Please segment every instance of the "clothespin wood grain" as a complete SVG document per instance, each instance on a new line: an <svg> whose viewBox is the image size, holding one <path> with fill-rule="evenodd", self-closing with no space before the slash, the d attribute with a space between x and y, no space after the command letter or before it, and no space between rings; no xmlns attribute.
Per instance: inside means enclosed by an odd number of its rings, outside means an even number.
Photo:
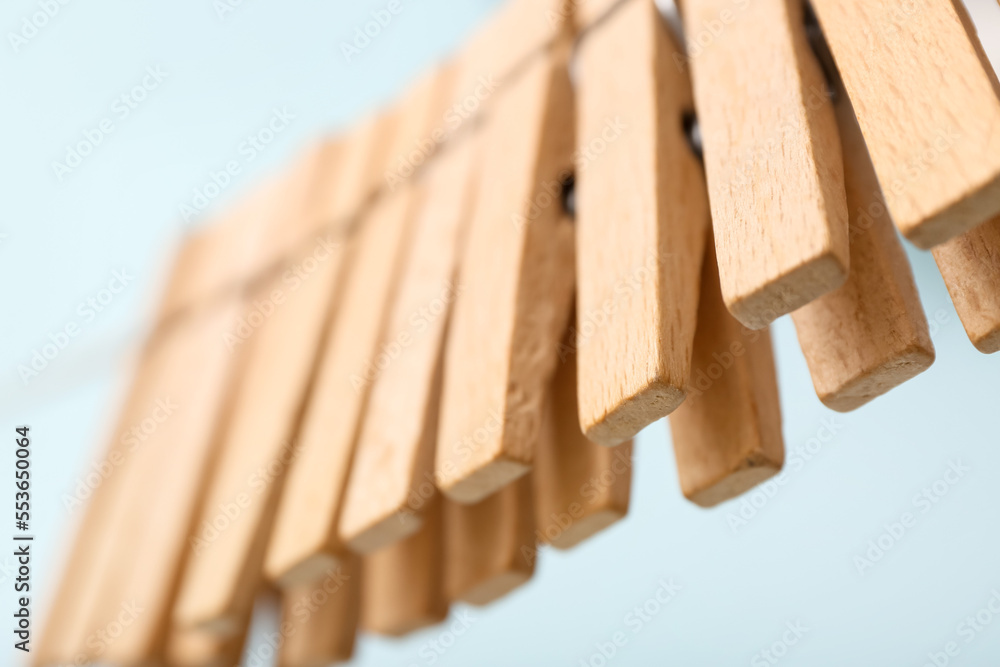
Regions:
<svg viewBox="0 0 1000 667"><path fill-rule="evenodd" d="M570 548L622 519L628 511L632 474L632 444L630 440L613 447L605 447L588 440L581 431L578 418L576 357L571 336L565 340L564 353L551 385L545 433L538 447L534 469L536 532L538 540L561 549Z"/></svg>
<svg viewBox="0 0 1000 667"><path fill-rule="evenodd" d="M902 234L919 247L927 249L947 241L1000 214L1000 86L961 1L921 1L902 5L891 0L813 0L813 5L853 105L891 216Z"/></svg>
<svg viewBox="0 0 1000 667"><path fill-rule="evenodd" d="M445 588L449 601L461 601L477 605L485 605L505 595L528 581L533 574L537 557L532 493L532 479L530 474L518 479L489 497L474 504L461 504L446 500L444 508L445 556Z"/></svg>
<svg viewBox="0 0 1000 667"><path fill-rule="evenodd" d="M970 340L980 352L989 354L1000 351L1000 216L934 248L934 257L953 302Z"/></svg>
<svg viewBox="0 0 1000 667"><path fill-rule="evenodd" d="M713 247L708 243L703 266L697 329L694 349L692 385L687 399L669 418L680 485L685 497L701 506L712 506L738 495L778 473L785 461L775 369L769 331L748 329L731 316L724 303L719 282L719 270Z"/></svg>
<svg viewBox="0 0 1000 667"><path fill-rule="evenodd" d="M846 192L850 218L850 275L844 285L794 312L792 316L817 394L825 405L839 411L853 410L927 369L935 358L934 348L907 258L893 226L850 102L841 89L836 105L844 159Z"/></svg>
<svg viewBox="0 0 1000 667"><path fill-rule="evenodd" d="M652 0L632 0L618 8L584 37L579 50L579 90L576 197L577 330L580 422L588 438L602 445L615 445L635 435L647 425L669 414L682 402L689 377L698 298L698 285L709 214L702 167L686 142L684 119L693 104L688 77L673 64L680 52Z"/></svg>
<svg viewBox="0 0 1000 667"><path fill-rule="evenodd" d="M464 286L454 303L445 360L435 477L445 495L459 502L474 502L502 488L529 470L539 432L544 388L556 366L558 341L568 319L572 288L572 229L561 209L562 182L567 174L572 150L572 94L565 63L544 53L504 89L496 101L484 141L485 155L495 156L484 164L458 281Z"/></svg>
<svg viewBox="0 0 1000 667"><path fill-rule="evenodd" d="M318 367L315 391L305 408L297 458L290 471L288 485L282 497L265 564L266 576L283 588L308 583L336 564L345 549L338 533L348 475L371 386L369 375L377 357L389 314L397 293L401 266L409 251L412 221L423 200L424 185L419 178L374 201L352 241L352 269L345 279L344 291L337 316L323 344L325 353ZM436 80L416 87L399 107L399 128L381 168L394 162L396 156L409 152L412 137L428 132L435 120L448 74L442 73Z"/></svg>
<svg viewBox="0 0 1000 667"><path fill-rule="evenodd" d="M353 655L360 612L361 569L358 557L346 556L338 567L330 570L319 580L283 591L279 631L283 639L279 652L278 667L324 667L330 664L349 660Z"/></svg>
<svg viewBox="0 0 1000 667"><path fill-rule="evenodd" d="M477 137L465 136L456 140L430 172L426 199L416 219L411 253L404 265L398 298L392 305L381 351L370 369L371 395L364 417L348 482L339 531L341 540L356 553L371 553L419 529L424 507L435 485L433 459L437 428L445 338L453 302L463 288L458 281L457 264L462 251L475 190L474 176L478 173Z"/></svg>
<svg viewBox="0 0 1000 667"><path fill-rule="evenodd" d="M427 498L421 526L416 532L366 555L363 560L361 626L365 631L392 636L401 636L421 628L441 622L448 614L448 604L444 590L444 543L442 501L439 494Z"/></svg>
<svg viewBox="0 0 1000 667"><path fill-rule="evenodd" d="M205 504L197 524L203 528L191 552L174 611L174 620L181 628L198 627L223 635L232 633L253 602L253 595L260 585L262 559L286 471L297 454L295 439L304 401L310 392L317 356L340 292L340 277L345 261L345 244L320 236L299 250L292 264L255 285L247 317L225 341L232 348L247 346L247 366L219 454L218 464L205 496ZM316 223L304 201L286 189L282 208L274 215L270 238L301 239ZM325 179L330 173L317 162L309 177ZM336 172L350 171L351 165L336 166Z"/></svg>
<svg viewBox="0 0 1000 667"><path fill-rule="evenodd" d="M681 9L687 37L687 61L691 73L704 151L704 159L724 300L731 313L747 327L757 329L842 285L849 269L848 222L839 139L834 115L820 67L806 39L801 3L784 0L759 0L734 5L730 0L684 0ZM698 41L710 25L719 25L720 37Z"/></svg>

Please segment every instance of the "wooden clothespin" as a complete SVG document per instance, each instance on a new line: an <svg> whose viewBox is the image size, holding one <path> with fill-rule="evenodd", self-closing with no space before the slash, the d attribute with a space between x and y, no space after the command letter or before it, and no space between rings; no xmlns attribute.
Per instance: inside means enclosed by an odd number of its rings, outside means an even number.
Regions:
<svg viewBox="0 0 1000 667"><path fill-rule="evenodd" d="M694 105L686 73L675 66L680 51L652 0L629 0L584 34L578 53L579 75L576 198L577 317L575 343L578 347L580 422L588 438L602 445L617 445L675 409L683 401L689 377L708 207L701 165L688 145L683 121Z"/></svg>
<svg viewBox="0 0 1000 667"><path fill-rule="evenodd" d="M427 499L420 528L412 534L366 555L363 560L361 625L366 631L392 636L401 636L421 628L443 621L448 613L448 601L445 596L444 583L445 564L442 500L439 494Z"/></svg>
<svg viewBox="0 0 1000 667"><path fill-rule="evenodd" d="M445 558L445 590L448 600L485 605L505 595L528 581L533 576L537 556L531 474L520 478L494 494L474 504L462 504L447 500L444 505Z"/></svg>
<svg viewBox="0 0 1000 667"><path fill-rule="evenodd" d="M825 405L839 411L853 410L927 369L935 358L934 348L907 258L894 229L853 109L840 80L834 80L832 84L843 155L850 230L850 274L844 285L794 312L792 316L817 394ZM827 71L836 72L824 43L816 42L819 57L829 63Z"/></svg>
<svg viewBox="0 0 1000 667"><path fill-rule="evenodd" d="M288 589L282 593L281 619L278 630L283 641L279 651L278 667L319 667L349 660L353 654L360 611L361 572L359 558L346 556L338 567L330 570L319 579L310 583Z"/></svg>
<svg viewBox="0 0 1000 667"><path fill-rule="evenodd" d="M315 388L305 407L298 439L298 454L290 472L268 548L265 565L266 576L283 588L309 583L337 564L345 549L338 536L338 524L358 431L371 387L370 373L376 362L388 314L396 295L402 262L410 243L412 220L422 201L423 185L409 182L380 199L365 213L363 221L352 241L352 267L344 279L343 293L334 322L322 344L324 353L317 369ZM410 150L413 138L427 132L437 120L442 95L440 85L447 85L447 74L439 74L416 87L399 107L399 129L387 153L378 159L378 171L395 162L396 156Z"/></svg>
<svg viewBox="0 0 1000 667"><path fill-rule="evenodd" d="M561 193L572 150L572 94L564 60L540 54L498 93L484 140L484 153L495 157L483 165L473 217L459 275L463 289L454 304L445 361L435 478L446 496L459 502L477 502L529 471L539 431L545 386L555 368L558 341L568 319L572 285L572 228L562 214Z"/></svg>
<svg viewBox="0 0 1000 667"><path fill-rule="evenodd" d="M902 234L919 247L928 249L955 237L1000 214L1000 87L962 2L923 2L904 5L890 0L813 0L813 5L855 111L891 216Z"/></svg>
<svg viewBox="0 0 1000 667"><path fill-rule="evenodd" d="M718 267L713 244L707 244L702 271L698 321L692 364L692 381L687 399L669 418L680 485L685 497L701 506L712 506L741 494L779 472L784 462L784 450L776 375L769 331L749 329L736 320L727 309L722 296Z"/></svg>
<svg viewBox="0 0 1000 667"><path fill-rule="evenodd" d="M977 349L986 354L1000 351L1000 216L934 248L934 257L956 309L970 339Z"/></svg>
<svg viewBox="0 0 1000 667"><path fill-rule="evenodd" d="M605 447L588 440L582 433L578 419L576 354L573 348L575 343L571 333L565 340L561 349L560 362L551 386L545 430L536 453L534 479L535 520L537 541L562 549L568 549L622 519L628 511L632 474L632 441L627 441L613 447Z"/></svg>
<svg viewBox="0 0 1000 667"><path fill-rule="evenodd" d="M458 277L457 264L464 246L465 233L474 198L479 155L476 136L464 136L456 139L429 174L425 203L416 219L411 251L403 266L399 296L391 306L381 350L370 366L371 395L363 421L348 482L339 529L341 541L357 553L371 553L418 530L427 504L435 492L434 463L445 339L453 303L464 288Z"/></svg>
<svg viewBox="0 0 1000 667"><path fill-rule="evenodd" d="M174 612L174 621L180 628L200 628L222 635L231 634L253 603L253 595L260 586L262 561L282 484L288 467L297 455L295 437L303 403L310 392L317 356L339 293L339 277L345 262L345 244L314 232L327 225L314 201L337 175L362 166L326 163L323 157L339 161L340 151L305 155L304 182L288 182L271 221L269 240L274 247L296 250L286 262L254 284L247 315L226 342L232 347L247 346L247 366L221 446L216 471L208 487Z"/></svg>
<svg viewBox="0 0 1000 667"><path fill-rule="evenodd" d="M835 118L820 67L806 40L801 3L784 0L760 0L735 4L729 0L684 0L681 7L687 43L687 63L690 68L704 151L704 160L724 299L733 316L755 330L842 285L849 270L848 220L840 148ZM707 26L717 26L718 37Z"/></svg>
<svg viewBox="0 0 1000 667"><path fill-rule="evenodd" d="M263 193L229 214L223 222L191 236L181 249L160 310L159 324L147 345L116 434L103 459L113 470L94 492L57 597L58 603L50 615L39 651L38 664L111 659L120 654L141 661L161 654L174 589L185 552L187 530L214 454L217 435L242 361L223 347L221 338L241 312L242 296L235 288L251 269L267 263L257 247L271 193ZM122 601L133 600L145 610L113 645L93 641L94 636L122 613ZM182 488L182 497L168 504L157 490L174 486ZM166 539L148 561L144 555L151 540ZM149 524L150 515L158 516L162 523Z"/></svg>

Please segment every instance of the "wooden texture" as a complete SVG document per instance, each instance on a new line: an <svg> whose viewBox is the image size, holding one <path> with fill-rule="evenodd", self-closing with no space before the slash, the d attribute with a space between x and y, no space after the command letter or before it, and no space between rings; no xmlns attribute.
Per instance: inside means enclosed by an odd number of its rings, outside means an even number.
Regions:
<svg viewBox="0 0 1000 667"><path fill-rule="evenodd" d="M587 30L594 29L597 23L610 17L620 8L633 2L633 0L587 0L583 2L575 2L573 20L576 27L584 35Z"/></svg>
<svg viewBox="0 0 1000 667"><path fill-rule="evenodd" d="M265 565L268 578L283 587L307 583L335 565L344 548L336 533L360 419L364 412L369 386L364 380L367 365L375 358L383 331L386 311L394 296L401 253L408 243L408 229L418 196L411 186L377 202L355 240L353 269L347 277L340 312L324 343L326 353L319 367L315 390L306 408L298 444L299 452L289 476L288 487L282 498Z"/></svg>
<svg viewBox="0 0 1000 667"><path fill-rule="evenodd" d="M746 326L757 329L840 286L846 278L849 264L848 223L839 140L821 69L806 40L801 3L790 0L760 0L735 4L730 0L684 0L682 7L694 92L704 149L704 158L724 299L729 310ZM709 26L720 32L714 37Z"/></svg>
<svg viewBox="0 0 1000 667"><path fill-rule="evenodd" d="M538 541L563 549L570 548L623 518L628 510L631 486L632 464L632 441L627 441L613 447L603 447L587 439L581 431L578 418L576 357L567 339L566 352L557 370L551 387L547 428L536 453L534 473L535 522Z"/></svg>
<svg viewBox="0 0 1000 667"><path fill-rule="evenodd" d="M250 616L248 615L240 621L237 632L231 636L221 637L205 631L193 629L173 629L169 634L163 657L163 664L167 667L234 667L240 664L250 624Z"/></svg>
<svg viewBox="0 0 1000 667"><path fill-rule="evenodd" d="M349 179L346 173L346 140L338 138L321 141L303 151L293 165L279 180L280 187L285 188L283 211L295 211L300 220L292 228L279 225L266 235L266 247L276 261L272 263L271 270L280 271L296 260L303 248L315 243L319 234L331 239L339 238L343 231L332 217L330 196L342 196L338 189L340 183Z"/></svg>
<svg viewBox="0 0 1000 667"><path fill-rule="evenodd" d="M180 321L176 316L203 300L214 288L235 281L255 264L264 221L263 213L241 208L244 217L229 216L223 224L212 225L189 236L178 252L160 311L162 324L169 319L178 325L153 336L145 348L114 436L99 465L106 470L85 509L84 516L51 611L46 622L36 654L36 664L70 663L107 651L105 642L88 645L89 633L114 619L105 616L104 577L117 578L115 555L117 540L129 538L121 533L132 499L147 481L147 466L141 462L159 448L146 446L151 438L162 443L168 430L185 432L191 452L202 452L213 425L211 410L221 407L225 378L236 359L204 344L206 335L217 343L218 328L238 308L239 294L230 294L209 311ZM167 414L171 402L189 394L206 402L176 416ZM266 210L267 199L259 199L262 208ZM156 417L168 424L162 429ZM194 381L201 371L206 375Z"/></svg>
<svg viewBox="0 0 1000 667"><path fill-rule="evenodd" d="M532 478L529 473L476 504L461 504L446 500L444 507L445 555L445 591L448 599L478 605L485 605L505 595L528 581L533 575L536 557Z"/></svg>
<svg viewBox="0 0 1000 667"><path fill-rule="evenodd" d="M282 597L282 614L279 630L285 641L280 650L278 667L320 667L352 658L360 610L361 575L359 558L347 556L336 569L328 571L323 579L286 590Z"/></svg>
<svg viewBox="0 0 1000 667"><path fill-rule="evenodd" d="M357 553L369 553L414 532L421 524L424 505L434 487L433 462L440 397L440 379L446 330L454 300L462 288L457 282L457 264L463 245L474 192L477 153L474 137L463 137L458 146L451 146L429 175L427 198L414 222L415 228L411 251L403 267L399 294L390 309L386 331L379 351L362 380L371 384L371 394L357 443L339 527L340 539Z"/></svg>
<svg viewBox="0 0 1000 667"><path fill-rule="evenodd" d="M927 369L936 356L908 260L894 228L849 100L842 93L836 107L844 159L846 193L850 218L850 274L844 285L794 312L792 316L817 394L824 405L839 411L853 410Z"/></svg>
<svg viewBox="0 0 1000 667"><path fill-rule="evenodd" d="M155 348L146 413L130 429L127 469L116 505L109 510L107 530L95 565L87 573L87 591L80 594L90 612L74 632L79 651L94 660L114 660L116 655L138 653L141 658L159 652L181 556L186 548L187 530L226 409L236 361L221 344L221 333L231 326L240 310L234 307L187 318ZM165 531L175 535L160 562L147 563L137 557L148 545L149 514L161 509L168 502L182 514L183 525L156 526ZM129 624L114 641L94 641L129 610L142 609L142 613L128 611ZM138 579L155 593L137 597L133 582ZM170 473L176 464L188 469L180 479ZM181 499L161 495L163 490L181 493ZM164 559L166 567L158 567Z"/></svg>
<svg viewBox="0 0 1000 667"><path fill-rule="evenodd" d="M222 341L224 333L233 327L244 308L237 302L188 319L178 325L165 348L164 368L157 389L158 403L165 417L134 454L136 471L119 509L119 523L116 538L111 542L106 571L90 573L98 592L91 631L104 626L121 612L125 600L141 609L125 631L93 659L116 664L140 664L153 661L162 655L179 580L190 545L189 538L233 402L243 360L242 355L228 351Z"/></svg>
<svg viewBox="0 0 1000 667"><path fill-rule="evenodd" d="M273 180L263 185L247 198L235 205L215 222L185 238L179 249L160 305L157 319L160 327L197 307L211 306L213 300L242 294L246 282L276 260L279 255L265 242L277 206L281 206L283 181Z"/></svg>
<svg viewBox="0 0 1000 667"><path fill-rule="evenodd" d="M689 376L698 300L698 281L708 219L708 205L701 165L688 146L682 120L693 104L687 76L676 68L672 59L679 51L652 0L632 0L587 34L579 51L579 77L576 256L578 282L576 338L580 371L580 421L589 439L609 447L630 438L647 425L669 414L681 403Z"/></svg>
<svg viewBox="0 0 1000 667"><path fill-rule="evenodd" d="M334 229L350 229L356 222L358 216L381 186L384 167L389 158L398 132L397 109L388 109L367 117L344 141L340 157L345 167L339 171L335 180L321 192L318 206L322 219L327 220Z"/></svg>
<svg viewBox="0 0 1000 667"><path fill-rule="evenodd" d="M338 174L337 182L320 198L319 207L323 219L332 221L333 227L353 231L367 207L373 204L373 196L394 191L408 180L436 151L438 140L433 134L445 116L445 99L454 86L455 72L452 66L442 66L433 69L421 77L404 93L396 106L367 117L344 143L342 161L358 167Z"/></svg>
<svg viewBox="0 0 1000 667"><path fill-rule="evenodd" d="M453 64L448 63L437 67L425 74L404 93L401 108L406 110L406 117L401 119L383 170L381 184L383 194L393 192L427 167L433 163L432 159L438 152L449 135L448 130L459 116L449 106L456 87L458 68Z"/></svg>
<svg viewBox="0 0 1000 667"><path fill-rule="evenodd" d="M935 248L934 256L959 316L971 341L979 351L987 354L1000 351L1000 215L993 220Z"/></svg>
<svg viewBox="0 0 1000 667"><path fill-rule="evenodd" d="M142 490L129 502L121 538L115 548L115 575L101 586L104 600L136 600L145 610L134 622L127 633L109 647L105 659L120 664L139 664L152 660L161 653L185 558L192 547L198 551L198 527L194 526L219 442L223 438L238 378L212 377L213 365L223 364L221 371L232 377L234 360L243 358L246 351L240 340L239 322L253 321L255 315L268 316L258 299L243 306L237 303L219 313L211 325L193 345L200 361L190 367L189 386L176 393L179 413L195 423L184 420L179 423L195 430L184 433L167 431L167 443L160 442L145 458ZM317 226L312 216L316 188L326 180L331 167L328 146L308 152L291 171L284 185L284 204L279 210L287 211L265 236L270 248L283 254L293 252L305 233ZM188 405L188 398L196 389L200 392L216 391L218 395L205 395L197 405ZM284 305L271 298L275 317ZM301 216L297 225L287 225L284 220ZM217 413L198 416L198 410L213 410ZM207 422L214 430L205 432Z"/></svg>
<svg viewBox="0 0 1000 667"><path fill-rule="evenodd" d="M366 377L377 358L399 282L400 268L409 251L412 221L423 200L424 184L417 178L392 191L387 189L366 213L364 222L353 237L353 269L346 278L341 312L323 344L327 352L318 370L316 389L306 408L300 436L300 456L291 470L288 488L282 497L265 564L266 577L282 587L306 584L334 565L345 548L337 535L348 475L371 384ZM441 70L436 78L416 86L400 105L395 138L379 168L382 173L396 156L407 152L414 139L430 131L451 78L450 70Z"/></svg>
<svg viewBox="0 0 1000 667"><path fill-rule="evenodd" d="M138 367L111 443L103 455L102 462L118 462L112 473L93 490L44 625L34 658L35 665L70 664L86 661L91 648L86 645L86 638L94 621L94 610L100 599L97 584L110 565L118 526L117 516L127 502L127 493L137 469L128 433L156 407L157 391L161 382L163 349L169 347L169 338L148 346Z"/></svg>
<svg viewBox="0 0 1000 667"><path fill-rule="evenodd" d="M780 411L771 341L768 330L752 330L744 327L727 312L721 293L718 266L713 247L708 243L703 269L693 363L692 383L688 398L669 418L681 489L688 499L702 506L712 506L738 495L780 471L784 458Z"/></svg>
<svg viewBox="0 0 1000 667"><path fill-rule="evenodd" d="M928 249L1000 214L1000 87L960 0L923 1L903 6L891 0L814 0L813 5L852 101L892 218L902 233L917 246Z"/></svg>
<svg viewBox="0 0 1000 667"><path fill-rule="evenodd" d="M528 472L539 431L544 389L555 367L558 341L567 321L572 293L572 227L563 215L560 202L561 180L570 162L572 146L572 93L564 63L544 56L534 61L498 98L486 132L484 153L492 157L484 164L459 279L464 288L455 301L446 353L436 464L436 482L447 496L461 502L475 502Z"/></svg>
<svg viewBox="0 0 1000 667"><path fill-rule="evenodd" d="M510 0L501 4L496 12L467 42L459 54L459 73L456 103L462 105L462 98L472 95L480 80L495 81L504 86L513 85L523 68L542 51L559 41L568 40L573 30L572 15L579 0Z"/></svg>
<svg viewBox="0 0 1000 667"><path fill-rule="evenodd" d="M235 624L252 604L252 596L259 586L261 565L283 479L297 452L295 438L304 400L308 394L331 313L335 311L345 246L322 236L301 249L287 269L257 284L249 304L250 312L224 341L232 350L247 346L248 360L231 421L221 445L218 468L210 483L175 609L175 622L181 627L199 627L223 634L233 632ZM272 234L297 238L313 221L290 201Z"/></svg>
<svg viewBox="0 0 1000 667"><path fill-rule="evenodd" d="M401 636L421 628L443 621L448 614L448 603L444 594L444 559L442 501L438 494L427 499L421 527L412 534L365 556L363 565L361 626L365 631L392 636Z"/></svg>

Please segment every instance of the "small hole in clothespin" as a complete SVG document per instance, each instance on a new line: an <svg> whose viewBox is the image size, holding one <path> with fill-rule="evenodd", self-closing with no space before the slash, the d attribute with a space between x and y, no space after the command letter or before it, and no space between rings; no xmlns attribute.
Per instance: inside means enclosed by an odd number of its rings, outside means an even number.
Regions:
<svg viewBox="0 0 1000 667"><path fill-rule="evenodd" d="M703 159L703 143L699 125L696 114L692 111L687 111L682 118L682 126L690 149L699 159Z"/></svg>
<svg viewBox="0 0 1000 667"><path fill-rule="evenodd" d="M575 190L575 178L573 174L570 174L561 181L561 198L563 209L571 219L575 219L576 215Z"/></svg>

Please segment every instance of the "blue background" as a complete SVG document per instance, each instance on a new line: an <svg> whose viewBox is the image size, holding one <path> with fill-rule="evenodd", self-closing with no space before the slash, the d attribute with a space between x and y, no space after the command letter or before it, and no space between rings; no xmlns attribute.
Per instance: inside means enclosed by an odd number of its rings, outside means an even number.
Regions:
<svg viewBox="0 0 1000 667"><path fill-rule="evenodd" d="M403 11L351 64L338 47L385 2L244 1L221 19L210 0L158 3L70 1L16 53L7 35L39 8L35 1L7 0L0 11L3 149L0 167L0 434L12 434L14 424L31 424L34 441L37 612L47 608L81 510L67 512L59 496L72 490L107 440L171 253L185 227L178 211L213 170L238 157L241 141L265 124L275 108L285 108L296 117L214 202L209 214L240 198L318 136L345 126L393 96L437 59L452 51L499 4L495 1L403 0ZM472 625L442 654L429 661L428 642L442 639L443 625L397 641L362 636L353 665L600 665L595 646L622 632L627 640L607 665L763 665L759 652L781 639L789 622L808 629L779 661L783 665L921 665L953 639L961 649L949 664L972 666L1000 663L1000 617L971 637L958 634L961 621L986 606L1000 582L1000 355L982 356L969 344L930 255L908 248L937 349L937 361L928 372L852 414L833 414L817 401L789 319L774 326L789 461L784 483L758 492L754 516L737 500L707 512L684 501L679 491L666 427L655 423L638 438L632 506L628 519L568 553L545 549L533 582L487 609L468 608ZM79 322L82 332L27 386L16 369L69 322ZM53 172L52 163L106 117L115 130L62 181ZM870 569L859 572L854 558L907 510L917 520ZM993 63L1000 64L1000 7L990 0L967 2ZM135 277L92 322L84 322L77 305L106 286L116 269ZM123 119L111 104L158 65L168 76ZM945 475L952 461L969 469L928 512L914 506L913 496ZM681 586L675 597L640 624L629 613L656 596L663 579ZM0 556L0 596L5 614L12 613L11 556ZM0 664L20 664L7 647L0 649Z"/></svg>

